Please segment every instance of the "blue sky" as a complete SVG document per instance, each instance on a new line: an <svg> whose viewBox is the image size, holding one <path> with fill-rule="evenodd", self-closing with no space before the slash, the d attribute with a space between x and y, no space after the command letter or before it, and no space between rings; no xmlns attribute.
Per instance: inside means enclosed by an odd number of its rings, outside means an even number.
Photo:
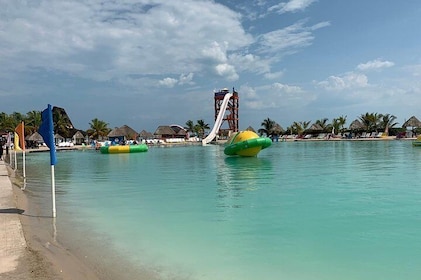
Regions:
<svg viewBox="0 0 421 280"><path fill-rule="evenodd" d="M91 120L97 118L106 121L111 128L126 124L139 131L144 129L153 132L160 125L178 124L184 125L186 121L202 119L212 127L214 122L214 90L235 87L240 97L240 130L250 126L259 129L262 121L269 117L285 128L295 121L315 121L319 119L346 116L348 125L362 114L369 113L395 114L399 126L413 114L421 119L421 1L361 0L346 1L308 0L272 1L258 0L227 0L223 1L189 0L130 0L108 1L0 0L0 111L8 113L42 110L49 104L65 108L75 127L86 130Z"/></svg>

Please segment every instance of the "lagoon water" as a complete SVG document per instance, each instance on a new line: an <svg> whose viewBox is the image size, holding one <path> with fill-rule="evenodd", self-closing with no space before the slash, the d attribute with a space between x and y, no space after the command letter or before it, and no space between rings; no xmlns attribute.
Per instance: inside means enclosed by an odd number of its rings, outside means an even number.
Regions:
<svg viewBox="0 0 421 280"><path fill-rule="evenodd" d="M228 158L223 153L223 146L209 146L151 147L147 153L104 155L92 150L57 153L56 177L57 225L58 239L66 243L86 241L106 248L136 267L153 270L162 279L232 280L279 279L309 280L314 279L420 279L421 268L421 149L412 146L410 141L359 141L279 142L264 150L255 158ZM27 157L27 188L32 200L43 205L45 214L50 210L49 153L29 153ZM137 275L122 275L121 279L138 279ZM106 262L108 256L102 255L97 259Z"/></svg>

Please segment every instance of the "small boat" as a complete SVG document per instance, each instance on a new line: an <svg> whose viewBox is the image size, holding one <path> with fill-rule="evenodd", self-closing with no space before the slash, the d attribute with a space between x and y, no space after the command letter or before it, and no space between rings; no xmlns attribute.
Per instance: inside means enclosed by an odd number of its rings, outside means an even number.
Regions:
<svg viewBox="0 0 421 280"><path fill-rule="evenodd" d="M272 144L272 139L265 137L259 137L255 132L251 131L242 131L234 134L231 137L228 141L224 150L224 153L229 156L235 156L235 155L247 157L253 157L257 155L261 150L267 148Z"/></svg>
<svg viewBox="0 0 421 280"><path fill-rule="evenodd" d="M100 152L103 154L108 154L127 153L135 153L144 152L148 151L148 146L145 144L141 144L137 145L126 145L106 146L101 146L100 148Z"/></svg>
<svg viewBox="0 0 421 280"><path fill-rule="evenodd" d="M412 145L415 146L421 146L421 136L418 136L416 140L412 142Z"/></svg>

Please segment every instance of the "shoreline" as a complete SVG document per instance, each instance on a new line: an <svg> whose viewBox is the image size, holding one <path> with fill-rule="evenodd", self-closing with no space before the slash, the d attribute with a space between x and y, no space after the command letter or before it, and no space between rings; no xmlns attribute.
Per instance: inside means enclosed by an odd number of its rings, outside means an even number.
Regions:
<svg viewBox="0 0 421 280"><path fill-rule="evenodd" d="M97 276L97 272L83 262L55 240L53 230L54 218L42 215L39 208L31 204L26 194L21 188L24 181L5 163L13 194L13 202L20 222L25 242L23 253L17 260L18 265L14 268L10 267L8 271L0 274L0 279L11 279L15 280L26 279L38 280L49 279L60 279L65 280L78 279L97 280L102 279Z"/></svg>
<svg viewBox="0 0 421 280"><path fill-rule="evenodd" d="M66 221L63 214L54 219L49 211L49 205L39 201L37 194L31 192L30 188L25 190L20 189L24 183L23 179L4 161L0 161L0 168L7 172L4 177L8 180L11 195L8 199L10 205L0 204L0 215L14 215L19 226L24 244L21 255L14 254L15 264L9 264L6 271L0 270L0 280L47 280L51 279L64 280L82 279L87 280L141 279L146 280L159 280L158 274L154 269L137 264L136 266L122 255L115 252L113 248L92 242L89 236L90 232L82 228L74 228L64 225ZM0 268L5 263L2 259L3 255L0 249ZM4 191L2 182L0 182L0 195ZM13 210L11 214L6 214L5 210ZM18 243L15 239L11 241Z"/></svg>

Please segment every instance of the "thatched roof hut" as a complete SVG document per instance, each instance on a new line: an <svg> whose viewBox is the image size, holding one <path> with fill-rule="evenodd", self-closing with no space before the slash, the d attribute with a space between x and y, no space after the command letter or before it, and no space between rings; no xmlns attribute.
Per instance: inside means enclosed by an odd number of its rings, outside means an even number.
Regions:
<svg viewBox="0 0 421 280"><path fill-rule="evenodd" d="M128 138L133 139L137 138L137 132L133 129L130 127L126 125L124 125L120 127L121 131L123 131L124 135Z"/></svg>
<svg viewBox="0 0 421 280"><path fill-rule="evenodd" d="M65 138L59 134L57 132L54 136L54 139L59 140L64 140Z"/></svg>
<svg viewBox="0 0 421 280"><path fill-rule="evenodd" d="M72 139L73 137L73 142L76 144L82 144L84 141L85 137L81 131L77 131L73 136Z"/></svg>
<svg viewBox="0 0 421 280"><path fill-rule="evenodd" d="M43 138L42 137L38 132L34 132L34 133L26 137L25 136L25 140L29 141L40 142L44 142Z"/></svg>
<svg viewBox="0 0 421 280"><path fill-rule="evenodd" d="M141 139L145 139L145 140L149 139L153 139L154 137L152 133L150 132L145 131L147 130L142 130L139 135L140 140Z"/></svg>
<svg viewBox="0 0 421 280"><path fill-rule="evenodd" d="M421 122L414 116L411 117L411 118L406 121L403 125L404 128L409 127L415 128L417 127L421 127Z"/></svg>
<svg viewBox="0 0 421 280"><path fill-rule="evenodd" d="M155 136L159 138L175 138L177 134L170 126L159 126L154 133Z"/></svg>

